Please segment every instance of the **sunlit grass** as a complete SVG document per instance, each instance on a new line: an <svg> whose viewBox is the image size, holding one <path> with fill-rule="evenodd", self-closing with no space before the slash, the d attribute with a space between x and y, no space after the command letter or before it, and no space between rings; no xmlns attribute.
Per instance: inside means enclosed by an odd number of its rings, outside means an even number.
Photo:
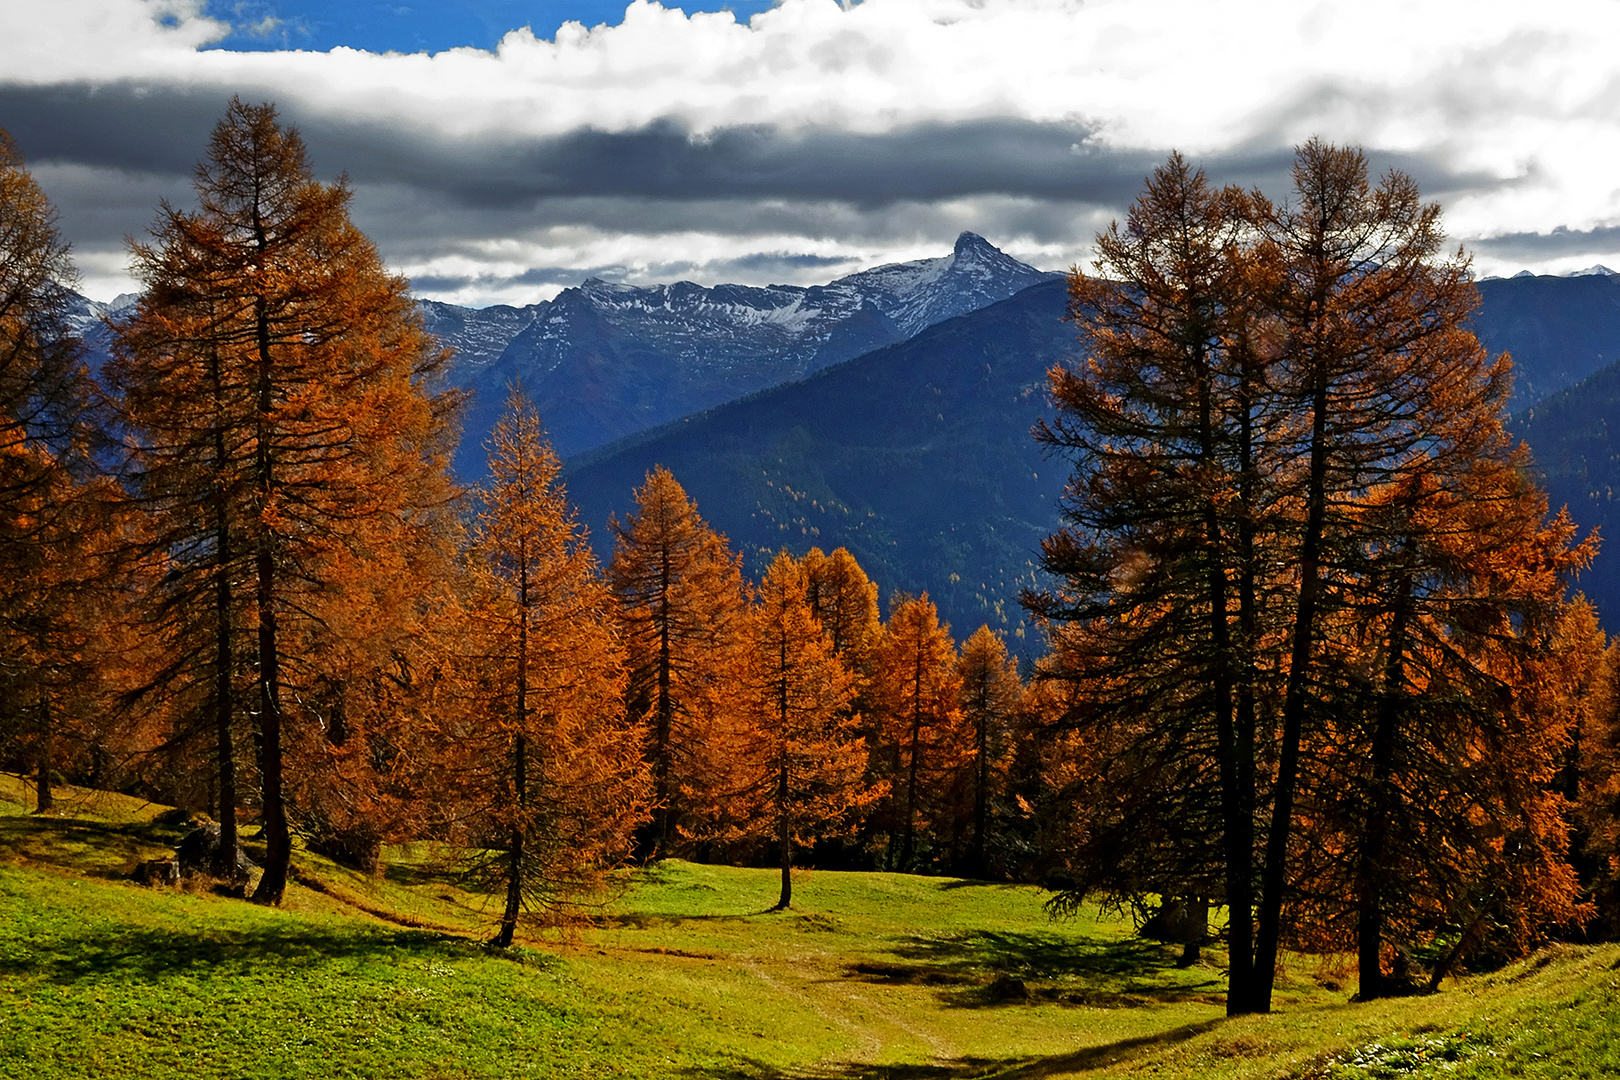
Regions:
<svg viewBox="0 0 1620 1080"><path fill-rule="evenodd" d="M58 816L37 818L18 778L0 776L0 1077L143 1077L170 1070L197 1077L740 1077L909 1078L1136 1076L1214 1080L1229 1077L1598 1077L1618 1074L1620 947L1560 948L1429 997L1351 1005L1341 961L1293 957L1272 1015L1224 1020L1222 954L1188 969L1175 968L1173 950L1133 937L1128 924L1093 912L1068 923L1048 920L1039 892L1025 887L889 874L800 873L792 911L774 913L775 872L671 862L620 875L621 892L593 929L533 932L509 954L490 949L491 898L460 888L451 851L427 845L391 850L389 871L374 879L299 850L285 908L270 910L217 895L204 886L150 890L123 879L138 861L170 851L183 828L155 821L164 807L68 789Z"/></svg>

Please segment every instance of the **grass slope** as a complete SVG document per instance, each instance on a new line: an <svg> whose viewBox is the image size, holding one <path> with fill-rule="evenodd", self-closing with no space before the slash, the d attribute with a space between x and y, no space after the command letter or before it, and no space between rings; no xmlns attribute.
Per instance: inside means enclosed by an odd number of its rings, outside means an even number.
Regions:
<svg viewBox="0 0 1620 1080"><path fill-rule="evenodd" d="M1606 1076L1620 1073L1616 995L1620 948L1560 948L1428 998L1352 1006L1331 965L1300 958L1283 982L1277 1014L1225 1021L1219 967L1173 968L1170 953L1106 918L1050 923L1033 889L894 874L803 873L792 912L772 915L773 872L669 862L631 875L595 929L531 939L507 955L483 946L491 920L486 898L460 890L429 848L400 851L386 877L371 881L301 851L285 909L267 910L200 891L146 889L122 879L136 862L170 849L179 829L156 822L160 808L109 795L68 791L61 817L29 817L22 783L0 775L0 1077L125 1077L177 1070L197 1077L801 1077L930 1080L975 1077L1147 1076L1212 1080L1225 1077ZM1007 979L1022 980L1029 997L1010 996Z"/></svg>

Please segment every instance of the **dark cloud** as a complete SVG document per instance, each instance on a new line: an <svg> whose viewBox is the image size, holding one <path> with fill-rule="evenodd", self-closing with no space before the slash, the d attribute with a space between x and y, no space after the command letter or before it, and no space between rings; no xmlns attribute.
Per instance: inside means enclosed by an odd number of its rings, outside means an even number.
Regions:
<svg viewBox="0 0 1620 1080"><path fill-rule="evenodd" d="M752 269L766 270L787 269L795 270L824 268L842 265L849 260L835 257L827 257L810 254L770 253L755 253L732 261L736 265Z"/></svg>
<svg viewBox="0 0 1620 1080"><path fill-rule="evenodd" d="M475 283L475 278L468 276L459 277L419 274L411 279L411 286L414 291L427 294L444 293L453 293Z"/></svg>
<svg viewBox="0 0 1620 1080"><path fill-rule="evenodd" d="M1583 230L1573 230L1560 226L1547 233L1513 233L1471 241L1471 246L1498 258L1530 262L1562 256L1581 255L1608 255L1620 250L1620 226L1606 226Z"/></svg>
<svg viewBox="0 0 1620 1080"><path fill-rule="evenodd" d="M821 128L792 132L766 126L732 127L696 138L681 124L667 120L629 133L581 130L550 138L474 137L451 139L427 125L359 119L283 101L283 116L300 129L321 172L349 174L357 183L405 185L471 209L523 210L543 199L616 196L658 200L731 199L829 200L867 207L993 194L1117 207L1126 205L1164 154L1137 150L1116 151L1089 140L1095 130L1080 123L1048 123L1006 118L923 124L877 134ZM0 86L0 118L31 160L57 160L135 172L189 175L228 99L217 89L121 82L106 85ZM1241 146L1196 160L1217 183L1235 183L1280 193L1286 186L1292 155L1286 141L1303 116L1323 115L1344 102L1370 108L1366 90L1323 81L1259 117L1258 131ZM1433 198L1501 187L1500 177L1452 169L1438 154L1374 154L1373 166L1408 171ZM246 88L240 95L249 100L265 96Z"/></svg>
<svg viewBox="0 0 1620 1080"><path fill-rule="evenodd" d="M770 127L737 127L696 139L678 123L663 122L625 134L583 130L545 139L474 138L450 140L427 126L350 119L283 101L283 116L298 126L322 172L344 171L360 183L392 183L432 192L466 206L509 209L531 206L537 199L586 195L682 200L698 198L768 198L833 200L867 206L988 194L1115 204L1133 194L1158 157L1140 153L1074 152L1092 132L1081 125L993 119L923 125L883 134L861 134L825 128L790 134ZM151 173L189 174L227 100L216 90L123 83L102 86L0 87L0 117L31 158Z"/></svg>
<svg viewBox="0 0 1620 1080"><path fill-rule="evenodd" d="M284 96L281 116L302 132L318 176L348 175L355 187L354 217L395 265L438 265L440 273L415 279L419 291L568 286L594 274L611 280L818 281L860 268L843 258L814 253L816 247L879 251L948 241L969 228L1002 245L1014 240L1065 253L1056 269L1082 258L1095 230L1123 212L1166 152L1110 149L1084 122L1048 123L1006 118L920 124L884 133L754 126L725 128L698 137L673 120L626 132L580 130L544 139L511 134L456 138L404 114L391 121L359 118ZM143 232L161 199L188 206L191 174L230 96L219 88L126 82L38 87L0 85L0 117L31 162L49 172L48 190L61 208L64 231L85 251L115 252L123 236ZM499 261L490 241L522 240L555 252L575 242L551 231L574 228L602 236L720 235L738 240L736 253L706 262L656 259L656 243L635 266L541 266L511 277L458 273L457 259L475 268ZM1293 155L1286 132L1353 99L1349 89L1325 82L1278 106L1242 145L1192 159L1217 184L1235 183L1285 197ZM1413 175L1427 196L1440 199L1501 186L1500 179L1453 169L1440 154L1371 153L1374 169L1398 168ZM1614 229L1492 238L1474 246L1502 258L1616 250ZM268 89L243 86L239 96L253 102L270 96ZM586 260L627 257L598 250Z"/></svg>

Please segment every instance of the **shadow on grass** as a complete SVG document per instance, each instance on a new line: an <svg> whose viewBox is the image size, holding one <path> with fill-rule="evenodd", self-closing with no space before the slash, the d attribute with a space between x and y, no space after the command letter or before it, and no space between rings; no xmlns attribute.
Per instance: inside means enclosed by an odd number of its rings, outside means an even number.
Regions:
<svg viewBox="0 0 1620 1080"><path fill-rule="evenodd" d="M467 884L465 871L450 862L413 864L393 862L384 867L383 876L388 883L410 888L421 887L455 887L465 889Z"/></svg>
<svg viewBox="0 0 1620 1080"><path fill-rule="evenodd" d="M941 891L947 892L970 888L1001 891L1025 891L1031 886L1012 882L961 878L943 881L938 886Z"/></svg>
<svg viewBox="0 0 1620 1080"><path fill-rule="evenodd" d="M1175 967L1173 951L1159 943L1136 938L1090 938L1037 933L978 930L941 937L907 939L889 949L902 962L862 962L847 969L848 977L868 982L937 985L945 1005L966 1008L1001 1006L1035 1000L1096 1007L1127 1006L1200 997L1225 986L1220 977L1189 981L1197 976ZM1011 980L1030 985L1010 993Z"/></svg>
<svg viewBox="0 0 1620 1080"><path fill-rule="evenodd" d="M762 916L780 913L768 908L759 911L727 914L692 914L616 913L606 915L601 918L600 925L607 928L632 929L670 928L692 923L712 925L744 921Z"/></svg>
<svg viewBox="0 0 1620 1080"><path fill-rule="evenodd" d="M802 1080L962 1080L990 1076L1003 1080L1034 1080L1102 1068L1128 1060L1141 1053L1171 1047L1218 1028L1225 1018L1219 1018L1182 1025L1168 1030L1057 1055L998 1058L968 1057L924 1063L883 1065L856 1063L812 1066L785 1072L756 1061L741 1061L730 1067L709 1067L700 1071L690 1070L686 1075L721 1080L787 1080L788 1076Z"/></svg>
<svg viewBox="0 0 1620 1080"><path fill-rule="evenodd" d="M34 934L25 942L13 940L0 949L0 977L36 978L63 985L90 978L153 983L174 977L282 976L292 970L316 968L337 961L379 959L394 963L427 960L465 959L474 956L507 959L525 966L547 968L562 961L531 949L500 950L451 935L412 931L341 931L292 926L244 929L200 928L194 931L165 928L122 929L100 936L87 926L85 935Z"/></svg>
<svg viewBox="0 0 1620 1080"><path fill-rule="evenodd" d="M57 866L90 877L112 879L125 877L136 863L173 849L187 830L182 827L146 822L115 824L87 819L29 815L25 817L0 817L0 848L23 860Z"/></svg>

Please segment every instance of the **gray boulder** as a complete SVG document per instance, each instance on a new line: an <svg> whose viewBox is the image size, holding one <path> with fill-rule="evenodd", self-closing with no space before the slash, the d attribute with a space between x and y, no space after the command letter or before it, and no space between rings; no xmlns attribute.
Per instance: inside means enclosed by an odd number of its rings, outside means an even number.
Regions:
<svg viewBox="0 0 1620 1080"><path fill-rule="evenodd" d="M208 822L199 825L183 837L176 850L176 859L180 874L187 877L212 874L216 856L220 848L220 826L216 823ZM260 868L247 857L239 843L236 852L234 880L245 881Z"/></svg>

